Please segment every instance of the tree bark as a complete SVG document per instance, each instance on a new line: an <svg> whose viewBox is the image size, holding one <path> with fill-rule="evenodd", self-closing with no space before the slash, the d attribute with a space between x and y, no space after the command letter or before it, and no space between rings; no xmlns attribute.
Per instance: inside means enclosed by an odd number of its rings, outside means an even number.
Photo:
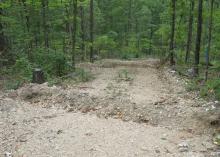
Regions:
<svg viewBox="0 0 220 157"><path fill-rule="evenodd" d="M128 5L128 13L127 17L128 15L127 19L128 17L127 21L128 19L127 24L127 31L126 34L127 32L126 39L126 46L130 45L129 44L129 37L132 27L132 23L131 25L132 21L132 0L129 0Z"/></svg>
<svg viewBox="0 0 220 157"><path fill-rule="evenodd" d="M93 0L90 0L90 45L91 43L90 48L90 62L93 63L94 62L94 58L93 57L94 53L93 50L94 52L93 48L94 36L94 7Z"/></svg>
<svg viewBox="0 0 220 157"><path fill-rule="evenodd" d="M34 69L33 74L32 83L34 83L41 84L45 82L44 74L42 70L43 69Z"/></svg>
<svg viewBox="0 0 220 157"><path fill-rule="evenodd" d="M194 71L194 75L197 76L199 75L199 66L198 68L200 61L200 54L201 42L202 30L203 16L202 18L203 14L202 16L203 12L203 0L199 0L198 5L198 17L197 32L196 44L195 55Z"/></svg>
<svg viewBox="0 0 220 157"><path fill-rule="evenodd" d="M85 43L85 23L84 10L83 6L80 6L80 10L81 24L81 41L82 39L81 44L81 48L82 60L84 60L85 62L86 58Z"/></svg>
<svg viewBox="0 0 220 157"><path fill-rule="evenodd" d="M188 33L187 46L186 50L185 63L189 62L188 61L191 49L192 41L193 24L194 14L194 7L195 3L194 0L191 0L190 7L189 18Z"/></svg>
<svg viewBox="0 0 220 157"><path fill-rule="evenodd" d="M71 30L72 34L72 65L74 69L75 67L75 55L76 43L76 39L77 23L77 0L72 0L72 6L73 4L72 9L73 20L72 23L72 30L71 28L72 32Z"/></svg>
<svg viewBox="0 0 220 157"><path fill-rule="evenodd" d="M170 49L170 64L171 66L175 65L174 56L174 45L175 31L176 16L176 0L172 0L172 15L171 30L171 34Z"/></svg>
<svg viewBox="0 0 220 157"><path fill-rule="evenodd" d="M44 42L45 48L49 48L49 30L47 21L48 21L47 15L48 7L48 0L41 0L42 10L42 15L44 34Z"/></svg>
<svg viewBox="0 0 220 157"><path fill-rule="evenodd" d="M208 73L209 65L210 55L211 47L212 35L213 21L213 12L214 4L214 0L211 0L210 16L209 19L209 29L208 40L208 44L206 58L206 68L205 79L207 82L208 78Z"/></svg>
<svg viewBox="0 0 220 157"><path fill-rule="evenodd" d="M30 32L30 19L28 13L26 2L26 0L22 0L22 3L24 8L26 23L27 31Z"/></svg>
<svg viewBox="0 0 220 157"><path fill-rule="evenodd" d="M151 24L150 33L150 40L149 51L149 55L153 54L152 53L152 49L153 39L154 32L153 31L153 26Z"/></svg>
<svg viewBox="0 0 220 157"><path fill-rule="evenodd" d="M3 50L7 47L6 44L6 40L3 30L3 24L4 23L0 22L0 51L5 51ZM0 15L3 15L3 12L1 8L0 9Z"/></svg>

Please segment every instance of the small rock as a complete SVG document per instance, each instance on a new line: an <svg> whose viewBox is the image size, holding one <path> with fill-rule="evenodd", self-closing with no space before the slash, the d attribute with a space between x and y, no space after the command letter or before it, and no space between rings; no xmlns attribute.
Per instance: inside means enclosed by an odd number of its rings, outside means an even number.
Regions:
<svg viewBox="0 0 220 157"><path fill-rule="evenodd" d="M178 147L179 151L182 152L188 152L189 148L189 147L188 143L184 142L183 142L179 144Z"/></svg>
<svg viewBox="0 0 220 157"><path fill-rule="evenodd" d="M92 136L93 134L89 132L84 135L88 136Z"/></svg>
<svg viewBox="0 0 220 157"><path fill-rule="evenodd" d="M17 122L13 122L12 125L17 125Z"/></svg>
<svg viewBox="0 0 220 157"><path fill-rule="evenodd" d="M170 73L175 74L177 72L175 70L171 70Z"/></svg>
<svg viewBox="0 0 220 157"><path fill-rule="evenodd" d="M20 142L27 142L27 138L26 135L21 135L18 139L17 141Z"/></svg>
<svg viewBox="0 0 220 157"><path fill-rule="evenodd" d="M216 101L213 103L218 104L219 104L219 101Z"/></svg>
<svg viewBox="0 0 220 157"><path fill-rule="evenodd" d="M22 142L27 142L27 139L23 138L18 141Z"/></svg>
<svg viewBox="0 0 220 157"><path fill-rule="evenodd" d="M212 152L210 155L210 157L219 157L220 156L220 152Z"/></svg>
<svg viewBox="0 0 220 157"><path fill-rule="evenodd" d="M5 153L5 157L12 157L12 153L6 152Z"/></svg>
<svg viewBox="0 0 220 157"><path fill-rule="evenodd" d="M144 151L148 151L148 148L146 147L141 147L141 150Z"/></svg>
<svg viewBox="0 0 220 157"><path fill-rule="evenodd" d="M163 140L167 140L167 134L163 134L163 137L160 138Z"/></svg>
<svg viewBox="0 0 220 157"><path fill-rule="evenodd" d="M58 130L57 133L58 134L60 134L64 132L62 130Z"/></svg>
<svg viewBox="0 0 220 157"><path fill-rule="evenodd" d="M160 150L156 149L155 151L156 153L160 153Z"/></svg>

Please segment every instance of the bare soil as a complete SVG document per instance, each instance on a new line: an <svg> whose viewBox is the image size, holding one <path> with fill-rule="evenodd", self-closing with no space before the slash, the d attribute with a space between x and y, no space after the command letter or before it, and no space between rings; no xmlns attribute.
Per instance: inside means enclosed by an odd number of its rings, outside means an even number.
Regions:
<svg viewBox="0 0 220 157"><path fill-rule="evenodd" d="M0 156L4 156L5 153L10 153L15 157L74 157L148 157L214 157L219 155L217 146L213 145L212 135L217 128L210 125L217 117L218 105L213 102L207 102L199 98L197 93L187 92L185 88L187 82L175 75L173 71L168 68L157 69L159 61L154 59L129 61L109 60L102 60L95 64L84 63L78 66L84 68L91 72L95 78L89 82L73 84L71 83L65 83L61 86L48 87L47 83L40 85L32 84L28 84L17 90L0 92ZM215 112L211 110L215 108Z"/></svg>

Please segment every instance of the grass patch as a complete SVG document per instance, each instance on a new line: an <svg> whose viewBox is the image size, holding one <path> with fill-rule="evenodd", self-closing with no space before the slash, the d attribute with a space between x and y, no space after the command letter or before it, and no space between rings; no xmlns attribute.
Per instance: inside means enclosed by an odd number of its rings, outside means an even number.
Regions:
<svg viewBox="0 0 220 157"><path fill-rule="evenodd" d="M75 71L68 74L64 76L60 77L58 77L48 78L48 86L50 86L50 87L55 85L59 86L71 84L75 84L83 82L88 82L94 79L95 78L93 74L90 72L86 70L81 68L77 68L76 70L75 68Z"/></svg>
<svg viewBox="0 0 220 157"><path fill-rule="evenodd" d="M188 91L198 91L200 93L201 97L208 99L215 99L220 100L220 79L216 78L210 79L206 82L202 79L200 78L196 78L198 79L194 79L190 80L186 88L187 88Z"/></svg>
<svg viewBox="0 0 220 157"><path fill-rule="evenodd" d="M127 69L123 69L119 71L118 74L118 78L121 80L128 81L132 81L133 79Z"/></svg>

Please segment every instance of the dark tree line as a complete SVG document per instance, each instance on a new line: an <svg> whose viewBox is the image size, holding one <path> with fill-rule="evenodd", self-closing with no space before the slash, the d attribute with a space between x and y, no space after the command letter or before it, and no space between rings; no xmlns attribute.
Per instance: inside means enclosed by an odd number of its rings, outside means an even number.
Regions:
<svg viewBox="0 0 220 157"><path fill-rule="evenodd" d="M219 12L219 2L212 0L207 1L201 0L196 1L192 0L187 1L183 0L81 0L17 0L4 0L0 12L1 17L0 28L1 30L0 43L1 54L8 54L0 57L5 59L12 63L22 57L27 58L32 63L36 63L36 55L55 55L58 53L64 56L69 63L74 67L77 62L84 61L88 61L93 62L97 55L103 58L108 58L119 57L124 59L135 58L146 56L154 56L165 57L169 56L170 62L172 66L181 62L188 64L193 64L195 75L199 75L199 68L205 57L208 62L214 59L218 59L220 30L216 26L220 23ZM205 40L205 34L207 34L208 40ZM208 28L205 26L208 20ZM207 48L207 54L203 53ZM208 73L208 65L206 68Z"/></svg>

